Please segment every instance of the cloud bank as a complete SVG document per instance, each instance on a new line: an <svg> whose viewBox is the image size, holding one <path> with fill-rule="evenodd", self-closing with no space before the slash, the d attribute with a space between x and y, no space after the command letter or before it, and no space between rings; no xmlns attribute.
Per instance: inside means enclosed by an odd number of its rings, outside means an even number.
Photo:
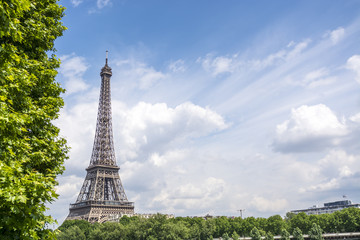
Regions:
<svg viewBox="0 0 360 240"><path fill-rule="evenodd" d="M304 105L296 109L292 109L290 119L285 121L281 124L277 125L276 130L276 138L273 145L275 150L283 152L298 152L317 151L338 145L341 137L345 136L348 132L347 128L344 121L339 121L336 115L326 106L322 104L311 106Z"/></svg>

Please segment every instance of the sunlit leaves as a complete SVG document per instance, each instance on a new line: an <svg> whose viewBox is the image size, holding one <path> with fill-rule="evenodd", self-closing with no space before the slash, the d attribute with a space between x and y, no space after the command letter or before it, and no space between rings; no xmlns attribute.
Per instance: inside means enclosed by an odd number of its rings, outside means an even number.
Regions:
<svg viewBox="0 0 360 240"><path fill-rule="evenodd" d="M0 65L0 215L0 234L3 239L52 239L55 235L45 226L54 221L51 217L44 214L46 209L45 204L52 201L57 196L54 189L57 184L56 176L63 172L63 162L66 158L67 149L65 140L58 137L59 129L52 124L52 120L56 119L63 102L60 95L64 90L55 82L56 70L59 66L59 60L53 55L49 56L54 50L54 40L61 35L65 29L60 22L64 9L56 4L57 0L1 0L0 5Z"/></svg>

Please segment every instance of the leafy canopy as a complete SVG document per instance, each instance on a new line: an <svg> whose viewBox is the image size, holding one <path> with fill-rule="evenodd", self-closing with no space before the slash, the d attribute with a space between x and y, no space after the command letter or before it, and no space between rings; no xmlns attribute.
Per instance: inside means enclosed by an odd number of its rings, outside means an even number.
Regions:
<svg viewBox="0 0 360 240"><path fill-rule="evenodd" d="M45 204L57 197L54 188L57 184L56 176L64 171L63 163L67 156L66 141L58 136L60 130L51 123L56 119L63 104L60 94L64 91L55 80L60 62L54 54L54 40L61 35L65 28L60 21L64 13L64 8L58 5L56 0L0 0L0 7L0 165L0 234L3 239L51 239L55 236L52 231L46 228L47 224L52 223L53 219L44 213L46 209Z"/></svg>
<svg viewBox="0 0 360 240"><path fill-rule="evenodd" d="M77 235L82 235L80 232L84 233L86 239L100 239L102 240L111 239L195 239L206 240L216 238L228 238L237 239L240 237L249 236L254 240L274 240L273 232L279 231L282 239L289 239L291 231L294 240L304 240L303 234L309 234L312 240L321 240L323 229L329 229L328 233L334 233L338 229L343 229L339 232L347 231L352 232L360 231L358 225L352 225L360 219L360 209L356 208L349 208L330 214L316 215L306 218L306 224L302 221L297 221L294 214L290 220L289 218L281 220L278 215L272 216L267 219L250 217L246 218L236 217L232 218L222 217L209 218L205 219L200 217L178 217L171 219L167 219L164 215L158 214L148 219L139 217L125 217L120 218L119 222L112 222L91 224L82 220L69 220L64 222L59 228L59 239L78 240ZM351 224L346 228L343 224ZM327 219L331 221L323 221L320 219ZM279 226L284 227L278 231ZM290 222L295 218L296 222ZM322 225L315 223L319 221ZM331 220L336 218L336 222ZM305 231L309 225L309 230ZM76 225L79 229L75 228ZM303 216L299 216L303 219Z"/></svg>

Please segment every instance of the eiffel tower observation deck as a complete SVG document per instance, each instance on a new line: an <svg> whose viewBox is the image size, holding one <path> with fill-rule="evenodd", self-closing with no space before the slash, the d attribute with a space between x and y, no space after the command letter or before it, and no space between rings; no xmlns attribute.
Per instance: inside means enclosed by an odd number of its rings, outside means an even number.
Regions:
<svg viewBox="0 0 360 240"><path fill-rule="evenodd" d="M116 163L114 148L112 126L111 102L110 81L112 74L111 68L108 65L108 57L106 52L106 60L105 65L101 70L101 87L98 110L96 130L93 148L89 167L86 168L87 174L79 194L75 203L70 205L69 214L66 220L80 219L92 222L104 222L115 216L120 216L126 214L130 215L134 213L134 203L128 201L119 174L119 168Z"/></svg>

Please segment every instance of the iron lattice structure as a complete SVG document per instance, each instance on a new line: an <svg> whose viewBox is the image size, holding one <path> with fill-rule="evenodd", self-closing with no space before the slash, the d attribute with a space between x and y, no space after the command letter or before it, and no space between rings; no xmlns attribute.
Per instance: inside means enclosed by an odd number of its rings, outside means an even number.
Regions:
<svg viewBox="0 0 360 240"><path fill-rule="evenodd" d="M114 148L112 126L111 101L110 80L112 73L111 69L108 65L108 60L106 56L105 66L101 70L101 87L97 119L96 131L92 153L89 167L86 169L87 174L75 204L70 204L70 212L66 220L81 219L91 222L103 222L117 215L119 216L126 214L130 215L134 213L134 203L128 201L118 172L120 168L116 164Z"/></svg>

